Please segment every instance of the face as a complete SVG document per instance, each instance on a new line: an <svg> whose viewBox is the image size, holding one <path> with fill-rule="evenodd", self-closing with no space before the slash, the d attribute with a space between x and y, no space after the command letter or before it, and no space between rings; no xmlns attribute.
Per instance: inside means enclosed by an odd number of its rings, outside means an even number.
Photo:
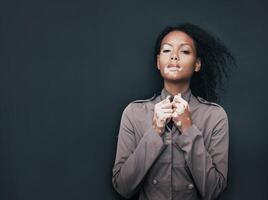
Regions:
<svg viewBox="0 0 268 200"><path fill-rule="evenodd" d="M161 43L160 52L157 57L157 67L160 71L161 75L165 81L174 81L178 82L185 81L190 81L191 76L193 75L194 71L199 72L201 65L200 59L196 57L196 51L195 47L194 42L191 37L190 37L185 33L181 31L172 31L166 35L163 39Z"/></svg>

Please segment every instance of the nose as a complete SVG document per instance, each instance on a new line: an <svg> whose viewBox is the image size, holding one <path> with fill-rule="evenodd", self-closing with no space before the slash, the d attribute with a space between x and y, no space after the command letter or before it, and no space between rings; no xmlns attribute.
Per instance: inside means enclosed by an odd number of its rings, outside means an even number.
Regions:
<svg viewBox="0 0 268 200"><path fill-rule="evenodd" d="M171 56L171 60L177 60L175 61L179 60L179 58L177 54L175 53L174 52Z"/></svg>

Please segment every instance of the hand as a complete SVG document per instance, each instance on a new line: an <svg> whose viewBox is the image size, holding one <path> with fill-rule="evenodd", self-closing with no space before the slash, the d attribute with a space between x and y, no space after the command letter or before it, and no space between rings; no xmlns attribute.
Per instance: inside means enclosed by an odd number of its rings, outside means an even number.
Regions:
<svg viewBox="0 0 268 200"><path fill-rule="evenodd" d="M172 104L169 99L170 96L169 95L166 99L156 104L155 105L154 110L153 123L153 127L157 133L161 136L163 133L164 132L166 123L168 123L171 119L173 112L172 108Z"/></svg>
<svg viewBox="0 0 268 200"><path fill-rule="evenodd" d="M186 101L181 97L181 93L177 94L179 95L175 95L173 100L172 105L173 110L172 119L177 128L183 133L192 125L191 115L189 106L187 101Z"/></svg>

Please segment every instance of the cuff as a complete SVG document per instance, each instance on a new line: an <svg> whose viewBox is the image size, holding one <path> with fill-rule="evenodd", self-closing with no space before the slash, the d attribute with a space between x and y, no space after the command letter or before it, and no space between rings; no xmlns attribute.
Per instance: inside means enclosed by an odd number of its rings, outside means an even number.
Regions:
<svg viewBox="0 0 268 200"><path fill-rule="evenodd" d="M154 147L158 147L161 146L161 147L165 146L163 139L163 137L158 134L153 128L154 127L150 127L145 133L143 139L144 139L154 146Z"/></svg>
<svg viewBox="0 0 268 200"><path fill-rule="evenodd" d="M201 132L196 126L197 125L192 124L184 133L179 135L176 141L176 144L184 151L189 152L191 149L192 145L196 138L201 137L202 137L202 133Z"/></svg>

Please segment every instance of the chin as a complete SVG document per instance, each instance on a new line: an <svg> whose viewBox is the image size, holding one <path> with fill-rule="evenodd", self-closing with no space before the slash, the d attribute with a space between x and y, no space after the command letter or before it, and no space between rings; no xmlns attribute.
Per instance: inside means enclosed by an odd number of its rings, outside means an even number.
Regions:
<svg viewBox="0 0 268 200"><path fill-rule="evenodd" d="M184 78L180 75L172 76L174 75L168 75L164 74L166 75L162 76L164 79L168 80L172 81L171 80L175 81L178 80L178 81Z"/></svg>
<svg viewBox="0 0 268 200"><path fill-rule="evenodd" d="M165 76L167 75L161 77L167 82L174 83L181 83L184 82L182 83L187 82L190 80L188 77L176 76Z"/></svg>
<svg viewBox="0 0 268 200"><path fill-rule="evenodd" d="M183 79L179 77L164 77L164 80L170 82L180 82L184 80L185 79Z"/></svg>

